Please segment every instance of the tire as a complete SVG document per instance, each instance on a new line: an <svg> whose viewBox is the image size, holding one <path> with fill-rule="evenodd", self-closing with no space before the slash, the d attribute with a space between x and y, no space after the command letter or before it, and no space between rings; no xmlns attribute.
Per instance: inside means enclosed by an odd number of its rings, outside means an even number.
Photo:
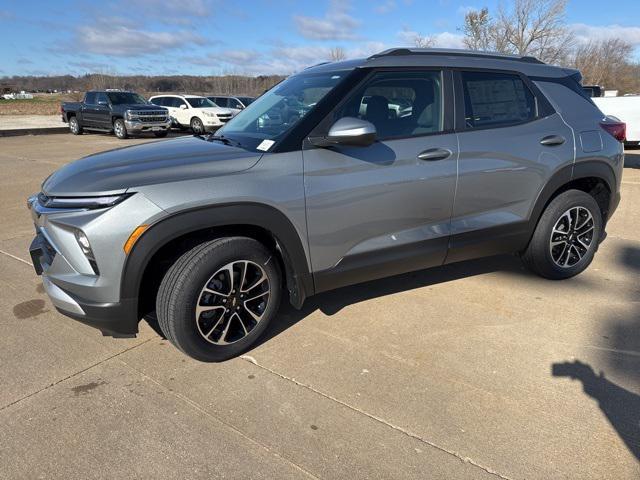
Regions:
<svg viewBox="0 0 640 480"><path fill-rule="evenodd" d="M539 221L529 245L521 257L525 265L532 271L545 278L556 280L570 278L584 271L590 264L598 247L602 231L603 220L601 210L593 197L585 192L577 190L569 190L562 193L552 200L546 208Z"/></svg>
<svg viewBox="0 0 640 480"><path fill-rule="evenodd" d="M77 116L73 116L69 118L69 127L72 134L77 135L82 135L83 133L83 129L80 125L76 117Z"/></svg>
<svg viewBox="0 0 640 480"><path fill-rule="evenodd" d="M160 328L168 340L180 350L192 358L206 362L218 362L234 357L245 351L259 338L278 311L281 294L281 273L278 261L272 253L258 241L244 237L228 237L202 243L184 254L169 268L161 283L156 300L156 312ZM197 312L199 305L202 311Z"/></svg>
<svg viewBox="0 0 640 480"><path fill-rule="evenodd" d="M127 139L129 135L127 131L126 126L123 119L117 119L113 122L113 126L114 132L117 138L122 139Z"/></svg>
<svg viewBox="0 0 640 480"><path fill-rule="evenodd" d="M190 127L192 131L195 135L201 135L205 133L205 130L204 125L202 121L199 117L193 117L190 123Z"/></svg>
<svg viewBox="0 0 640 480"><path fill-rule="evenodd" d="M163 130L165 131L161 131L153 132L155 136L155 137L159 138L163 138L167 136L168 134L168 130Z"/></svg>

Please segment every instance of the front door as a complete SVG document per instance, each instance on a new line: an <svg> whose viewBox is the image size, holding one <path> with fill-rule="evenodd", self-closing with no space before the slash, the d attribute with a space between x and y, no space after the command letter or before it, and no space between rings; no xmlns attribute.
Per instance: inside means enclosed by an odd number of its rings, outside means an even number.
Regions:
<svg viewBox="0 0 640 480"><path fill-rule="evenodd" d="M375 124L379 141L367 147L336 146L327 148L306 147L303 151L309 246L317 292L366 280L442 264L446 255L450 229L450 221L456 184L458 151L456 135L452 131L452 94L449 72L434 70L375 71L341 103L332 114L319 125L312 135L322 135L328 126L342 117L357 117Z"/></svg>

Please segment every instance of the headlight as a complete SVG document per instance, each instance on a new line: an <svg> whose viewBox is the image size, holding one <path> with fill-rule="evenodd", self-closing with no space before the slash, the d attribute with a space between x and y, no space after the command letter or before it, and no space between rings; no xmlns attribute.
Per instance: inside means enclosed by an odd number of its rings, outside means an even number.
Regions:
<svg viewBox="0 0 640 480"><path fill-rule="evenodd" d="M128 120L133 120L137 118L137 112L132 111L130 110L126 110L125 113L125 118Z"/></svg>
<svg viewBox="0 0 640 480"><path fill-rule="evenodd" d="M203 111L203 114L208 117L216 117L216 114L211 112L205 111Z"/></svg>
<svg viewBox="0 0 640 480"><path fill-rule="evenodd" d="M38 196L38 201L40 205L49 208L61 208L92 209L105 208L113 206L121 202L133 194L132 193L95 197L49 197L41 193Z"/></svg>

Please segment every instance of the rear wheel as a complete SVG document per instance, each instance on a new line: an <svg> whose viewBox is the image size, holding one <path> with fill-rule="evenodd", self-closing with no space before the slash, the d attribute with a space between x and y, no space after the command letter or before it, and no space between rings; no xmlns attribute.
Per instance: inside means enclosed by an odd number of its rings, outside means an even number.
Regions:
<svg viewBox="0 0 640 480"><path fill-rule="evenodd" d="M559 195L550 202L540 219L530 243L522 257L526 266L536 273L546 278L553 279L564 279L577 275L586 269L592 261L599 242L602 229L602 216L599 206L592 196L582 191L576 190L569 190Z"/></svg>
<svg viewBox="0 0 640 480"><path fill-rule="evenodd" d="M281 293L281 273L277 260L269 250L256 240L243 237L229 237L206 242L197 246L180 257L168 271L161 283L156 302L156 311L159 324L164 334L176 347L195 359L208 362L225 360L238 355L252 345L264 331L277 312Z"/></svg>
<svg viewBox="0 0 640 480"><path fill-rule="evenodd" d="M123 119L116 119L113 124L113 127L115 135L120 139L124 139L128 138L128 133Z"/></svg>
<svg viewBox="0 0 640 480"><path fill-rule="evenodd" d="M193 117L190 123L190 125L191 129L194 134L199 135L204 134L205 130L204 125L201 119L197 117Z"/></svg>
<svg viewBox="0 0 640 480"><path fill-rule="evenodd" d="M83 132L83 130L75 116L73 116L69 118L69 127L71 132L75 135L81 135Z"/></svg>

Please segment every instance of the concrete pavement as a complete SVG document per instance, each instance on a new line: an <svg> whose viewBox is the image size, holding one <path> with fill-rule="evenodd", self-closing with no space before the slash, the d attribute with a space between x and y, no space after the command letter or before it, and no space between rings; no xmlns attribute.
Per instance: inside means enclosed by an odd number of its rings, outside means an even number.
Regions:
<svg viewBox="0 0 640 480"><path fill-rule="evenodd" d="M0 198L4 207L0 235L0 427L0 478L509 478L558 478L631 479L640 477L640 217L640 150L629 153L623 181L623 200L608 229L608 235L588 272L566 282L547 282L528 273L514 257L498 257L439 268L338 290L309 299L301 313L283 306L282 317L257 347L241 358L214 365L198 363L179 353L144 322L137 339L114 340L56 313L46 297L26 255L33 229L23 201L53 169L82 155L152 139L118 140L111 136L95 134L0 138Z"/></svg>

